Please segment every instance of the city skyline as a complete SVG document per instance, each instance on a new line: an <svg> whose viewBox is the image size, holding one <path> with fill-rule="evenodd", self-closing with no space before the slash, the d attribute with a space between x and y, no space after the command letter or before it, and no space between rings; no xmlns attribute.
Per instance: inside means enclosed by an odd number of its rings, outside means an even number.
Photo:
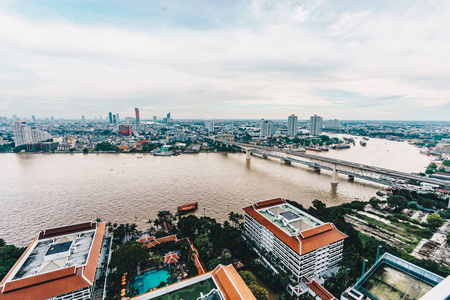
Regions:
<svg viewBox="0 0 450 300"><path fill-rule="evenodd" d="M122 3L101 1L91 4L75 1L32 4L22 1L8 1L0 4L0 41L1 65L0 108L2 116L54 116L58 118L79 119L83 114L89 119L112 111L124 117L132 117L134 107L139 107L143 119L151 119L153 115L162 116L171 110L176 119L283 119L293 113L303 120L316 113L325 119L366 120L447 120L450 109L448 95L449 65L446 55L450 47L448 31L450 4L443 2L374 3L350 2L336 4L326 1L307 2L282 1L275 3L263 1L229 2L221 4L198 1L188 5L182 2Z"/></svg>

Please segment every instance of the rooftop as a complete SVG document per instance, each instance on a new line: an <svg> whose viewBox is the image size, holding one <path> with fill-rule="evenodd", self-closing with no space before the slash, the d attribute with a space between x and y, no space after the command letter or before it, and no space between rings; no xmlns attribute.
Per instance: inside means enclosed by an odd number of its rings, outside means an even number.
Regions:
<svg viewBox="0 0 450 300"><path fill-rule="evenodd" d="M341 232L331 223L325 223L288 203L282 198L273 199L257 202L250 206L243 208L246 214L250 215L254 219L269 230L289 247L298 253L302 255L338 241L345 239L347 236Z"/></svg>
<svg viewBox="0 0 450 300"><path fill-rule="evenodd" d="M366 274L359 279L354 288L368 297L372 299L419 299L429 291L436 285L442 281L442 277L403 260L386 252L370 269Z"/></svg>
<svg viewBox="0 0 450 300"><path fill-rule="evenodd" d="M241 299L249 300L256 299L232 265L224 266L219 264L213 271L176 283L149 293L143 294L131 299L140 300L161 300L184 299L215 300L223 299L228 300Z"/></svg>
<svg viewBox="0 0 450 300"><path fill-rule="evenodd" d="M91 286L94 281L105 231L105 224L101 223L89 222L50 229L40 232L0 283L0 299L44 299L53 297Z"/></svg>

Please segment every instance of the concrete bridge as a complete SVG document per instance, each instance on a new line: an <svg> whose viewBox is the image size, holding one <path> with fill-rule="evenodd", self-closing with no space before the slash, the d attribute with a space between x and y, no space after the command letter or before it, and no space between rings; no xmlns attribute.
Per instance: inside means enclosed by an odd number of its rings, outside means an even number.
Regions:
<svg viewBox="0 0 450 300"><path fill-rule="evenodd" d="M305 165L317 171L324 169L332 172L331 184L337 184L339 179L339 173L348 175L350 179L359 178L387 185L393 185L393 181L404 180L414 180L419 182L423 182L439 186L443 188L450 188L450 181L427 177L405 172L389 169L348 161L322 156L298 152L294 152L290 150L243 143L220 140L210 137L205 137L205 139L227 145L238 147L246 151L246 159L251 159L251 155L257 155L266 158L271 157L278 158L287 165L293 162ZM370 175L379 175L378 178Z"/></svg>

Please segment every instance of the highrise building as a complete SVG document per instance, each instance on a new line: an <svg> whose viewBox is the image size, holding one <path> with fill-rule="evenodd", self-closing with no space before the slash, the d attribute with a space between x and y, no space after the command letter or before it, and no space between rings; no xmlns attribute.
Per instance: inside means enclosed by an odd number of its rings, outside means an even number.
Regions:
<svg viewBox="0 0 450 300"><path fill-rule="evenodd" d="M206 121L204 122L205 126L205 127L208 131L209 132L214 132L214 122L212 121Z"/></svg>
<svg viewBox="0 0 450 300"><path fill-rule="evenodd" d="M268 120L261 119L260 124L260 138L270 137L272 135L273 131L273 126L271 121L266 121Z"/></svg>
<svg viewBox="0 0 450 300"><path fill-rule="evenodd" d="M122 135L126 135L131 136L131 134L132 130L130 125L119 125L119 134Z"/></svg>
<svg viewBox="0 0 450 300"><path fill-rule="evenodd" d="M85 115L82 115L82 122L85 123L86 123Z"/></svg>
<svg viewBox="0 0 450 300"><path fill-rule="evenodd" d="M344 239L348 237L336 228L333 223L325 223L288 203L282 198L257 202L244 208L245 215L244 224L244 237L254 242L263 261L274 271L278 266L286 271L295 284L289 284L287 288L290 294L298 296L306 287L302 287L303 280L322 275L328 270L337 266L342 258ZM261 252L269 253L277 259L268 261Z"/></svg>
<svg viewBox="0 0 450 300"><path fill-rule="evenodd" d="M53 115L52 117L51 115L51 122L54 123L54 119L55 120Z"/></svg>
<svg viewBox="0 0 450 300"><path fill-rule="evenodd" d="M14 124L14 135L15 147L26 144L29 144L33 142L32 136L31 129L26 123L25 121L16 121Z"/></svg>
<svg viewBox="0 0 450 300"><path fill-rule="evenodd" d="M116 124L117 124L117 121L115 113L113 116L113 123Z"/></svg>
<svg viewBox="0 0 450 300"><path fill-rule="evenodd" d="M292 115L288 117L288 136L297 136L298 131L297 126L298 128L298 117L293 114Z"/></svg>
<svg viewBox="0 0 450 300"><path fill-rule="evenodd" d="M117 113L116 116L117 123L120 123L119 117L119 113Z"/></svg>
<svg viewBox="0 0 450 300"><path fill-rule="evenodd" d="M167 119L170 119L171 117L171 112L167 113Z"/></svg>
<svg viewBox="0 0 450 300"><path fill-rule="evenodd" d="M13 115L13 122L16 122L17 120L17 115Z"/></svg>
<svg viewBox="0 0 450 300"><path fill-rule="evenodd" d="M113 123L112 112L109 112L109 122L112 123Z"/></svg>
<svg viewBox="0 0 450 300"><path fill-rule="evenodd" d="M36 122L36 118L35 115L32 115L32 120L34 124Z"/></svg>
<svg viewBox="0 0 450 300"><path fill-rule="evenodd" d="M153 121L154 125L157 125L157 116L153 116Z"/></svg>
<svg viewBox="0 0 450 300"><path fill-rule="evenodd" d="M140 117L139 110L136 106L135 110L135 114L136 124L138 124L139 126L140 122Z"/></svg>
<svg viewBox="0 0 450 300"><path fill-rule="evenodd" d="M330 120L326 122L324 127L327 129L332 130L339 130L341 125L340 126L340 122L336 119L332 120Z"/></svg>
<svg viewBox="0 0 450 300"><path fill-rule="evenodd" d="M317 136L321 134L323 125L323 121L322 117L319 116L318 117L316 113L315 115L310 117L310 135L313 136Z"/></svg>

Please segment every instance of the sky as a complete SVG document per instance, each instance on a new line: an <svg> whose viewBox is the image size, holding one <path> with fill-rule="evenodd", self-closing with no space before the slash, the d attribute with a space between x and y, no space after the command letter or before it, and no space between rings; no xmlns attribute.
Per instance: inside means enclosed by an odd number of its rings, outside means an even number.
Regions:
<svg viewBox="0 0 450 300"><path fill-rule="evenodd" d="M288 115L295 114L302 120L316 113L326 119L365 120L450 120L450 1L375 1L355 0L325 1L262 0L190 1L128 1L43 0L39 1L1 0L0 5L0 116L38 117L73 118L106 116L109 111L124 117L134 115L134 106L139 107L142 119L161 118L171 111L173 119L287 119Z"/></svg>

